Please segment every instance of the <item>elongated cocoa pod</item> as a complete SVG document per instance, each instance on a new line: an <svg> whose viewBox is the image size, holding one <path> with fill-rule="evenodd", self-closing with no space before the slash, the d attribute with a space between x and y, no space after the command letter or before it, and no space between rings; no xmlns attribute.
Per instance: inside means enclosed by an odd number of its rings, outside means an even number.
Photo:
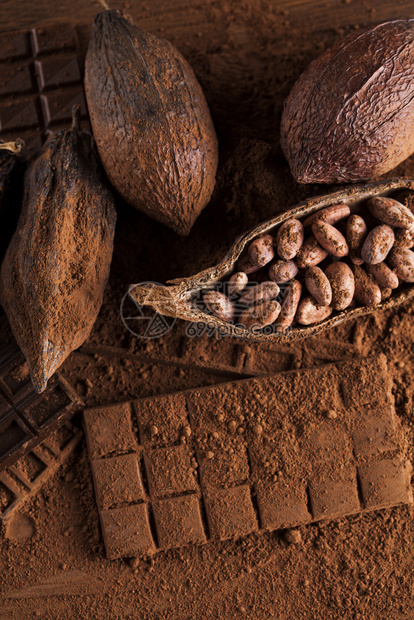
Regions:
<svg viewBox="0 0 414 620"><path fill-rule="evenodd" d="M103 11L96 17L86 59L85 72L85 88L92 126L100 157L110 181L128 203L183 235L188 234L194 222L209 200L214 187L218 158L218 144L210 113L202 91L189 64L171 44L138 28L119 10Z"/></svg>
<svg viewBox="0 0 414 620"><path fill-rule="evenodd" d="M138 305L151 305L159 314L195 322L202 322L220 330L221 335L225 333L253 341L282 342L305 338L328 329L344 322L376 311L388 309L414 297L414 285L404 284L393 291L390 297L372 306L352 306L349 299L344 310L342 304L335 303L332 314L320 322L305 326L293 324L290 330L282 331L278 326L278 320L261 331L249 331L236 323L226 322L208 314L201 309L198 301L204 290L223 287L223 283L235 272L252 241L269 233L276 239L279 226L286 221L295 217L301 221L320 210L342 202L350 207L351 212L366 218L368 213L367 200L373 196L387 196L401 189L414 190L414 179L396 178L390 180L369 184L352 186L326 195L311 198L270 220L262 223L238 238L222 260L217 264L191 277L177 279L169 282L169 286L138 284L130 285L129 295ZM280 284L282 293L289 285ZM351 284L347 283L348 293Z"/></svg>
<svg viewBox="0 0 414 620"><path fill-rule="evenodd" d="M400 19L379 24L351 34L339 41L311 63L294 85L285 103L281 125L281 144L296 181L306 183L320 183L353 182L371 179L388 172L414 152L414 135L411 129L414 122L414 19Z"/></svg>
<svg viewBox="0 0 414 620"><path fill-rule="evenodd" d="M1 301L17 341L28 362L33 383L38 393L44 390L50 377L72 351L80 346L88 336L101 306L111 260L116 216L113 197L105 182L91 135L78 129L75 116L73 129L57 132L48 139L39 155L26 172L23 205L20 219L2 265L0 277L0 291Z"/></svg>

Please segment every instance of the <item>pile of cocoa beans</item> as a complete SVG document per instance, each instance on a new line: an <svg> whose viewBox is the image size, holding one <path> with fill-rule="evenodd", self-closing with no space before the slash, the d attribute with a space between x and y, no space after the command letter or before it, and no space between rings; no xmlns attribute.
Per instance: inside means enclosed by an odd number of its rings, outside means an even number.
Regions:
<svg viewBox="0 0 414 620"><path fill-rule="evenodd" d="M210 290L203 295L203 301L208 310L219 319L241 325L248 329L260 329L273 324L282 332L296 324L311 325L325 320L335 311L343 311L356 305L373 306L388 298L401 282L414 283L414 215L410 208L391 197L371 197L361 208L360 215L355 213L345 204L335 204L314 213L304 220L290 219L281 224L275 236L266 234L253 240L237 264L235 273L217 290Z"/></svg>

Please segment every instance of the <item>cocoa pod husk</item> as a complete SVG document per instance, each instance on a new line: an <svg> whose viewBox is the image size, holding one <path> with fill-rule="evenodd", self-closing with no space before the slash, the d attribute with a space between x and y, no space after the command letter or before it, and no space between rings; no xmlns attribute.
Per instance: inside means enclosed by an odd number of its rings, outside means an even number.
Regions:
<svg viewBox="0 0 414 620"><path fill-rule="evenodd" d="M16 339L28 363L34 388L40 393L44 390L50 377L72 351L79 347L89 335L102 303L104 289L108 278L112 253L116 214L113 195L106 183L90 132L79 131L77 110L74 114L73 128L65 131L59 131L49 137L38 156L28 168L25 175L23 205L17 227L7 251L0 271L0 299Z"/></svg>
<svg viewBox="0 0 414 620"><path fill-rule="evenodd" d="M335 44L309 65L294 85L285 103L281 123L281 145L295 179L302 183L345 183L369 180L388 172L414 152L414 135L412 128L414 121L414 19L399 19L377 25L352 33Z"/></svg>
<svg viewBox="0 0 414 620"><path fill-rule="evenodd" d="M128 203L182 235L188 234L195 220L208 202L213 191L218 160L218 143L209 110L201 88L190 66L180 53L168 42L138 28L120 10L109 10L96 15L85 64L85 89L93 132L101 160L109 179L118 192Z"/></svg>
<svg viewBox="0 0 414 620"><path fill-rule="evenodd" d="M389 309L400 304L414 296L414 286L406 284L397 292L393 291L391 297L373 306L349 307L341 311L334 311L330 317L316 324L305 326L297 325L284 332L278 331L276 322L274 333L255 331L250 331L240 326L223 321L209 314L200 307L199 299L205 291L212 289L219 283L227 280L229 276L237 270L239 258L253 240L266 234L276 237L279 226L290 218L302 220L321 209L342 202L350 206L351 213L357 213L363 216L367 214L366 200L373 196L387 196L395 191L403 189L414 190L414 179L395 178L384 181L368 184L350 186L339 191L307 199L291 209L268 221L262 223L240 236L219 263L193 276L169 281L170 286L136 284L129 286L129 294L133 301L139 305L148 305L161 314L190 321L203 323L219 330L221 334L235 336L251 341L276 342L289 342L317 334L346 321L378 311Z"/></svg>

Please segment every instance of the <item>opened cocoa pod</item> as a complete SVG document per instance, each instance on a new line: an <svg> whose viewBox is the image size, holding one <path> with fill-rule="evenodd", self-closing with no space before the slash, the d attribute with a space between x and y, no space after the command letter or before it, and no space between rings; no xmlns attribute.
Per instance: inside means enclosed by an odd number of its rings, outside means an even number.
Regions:
<svg viewBox="0 0 414 620"><path fill-rule="evenodd" d="M28 168L25 175L23 203L19 220L1 267L0 278L0 301L6 313L16 340L27 360L34 388L40 393L44 390L50 377L72 351L79 347L89 335L101 306L111 261L116 218L114 198L104 176L91 134L79 129L79 107L74 107L72 128L52 134L45 143L39 155Z"/></svg>
<svg viewBox="0 0 414 620"><path fill-rule="evenodd" d="M109 180L124 199L133 206L182 235L187 235L200 212L207 204L213 191L218 160L218 145L214 127L203 92L190 66L181 54L168 42L140 29L119 10L109 10L98 14L95 20L85 63L85 88L91 123L99 154Z"/></svg>
<svg viewBox="0 0 414 620"><path fill-rule="evenodd" d="M255 227L238 238L220 263L193 276L170 281L168 287L155 284L130 285L129 295L136 304L150 307L163 315L206 324L219 330L223 334L238 336L249 340L281 342L308 337L351 319L395 306L414 296L414 240L404 247L393 245L394 231L412 230L414 226L414 179L397 178L369 184L352 186L321 196L310 198L276 217ZM293 257L286 260L280 259L278 248L282 255ZM274 251L269 251L272 238Z"/></svg>

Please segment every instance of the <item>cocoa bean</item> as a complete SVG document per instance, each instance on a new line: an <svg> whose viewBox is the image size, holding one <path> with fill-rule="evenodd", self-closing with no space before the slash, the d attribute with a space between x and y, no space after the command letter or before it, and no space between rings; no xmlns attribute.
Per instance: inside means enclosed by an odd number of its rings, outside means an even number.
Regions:
<svg viewBox="0 0 414 620"><path fill-rule="evenodd" d="M323 271L317 266L312 266L305 271L305 283L309 292L315 299L318 304L322 306L330 306L332 299L332 289L329 280Z"/></svg>
<svg viewBox="0 0 414 620"><path fill-rule="evenodd" d="M280 260L271 265L269 269L269 275L270 279L279 284L287 282L296 276L299 270L297 265L293 260L285 261Z"/></svg>
<svg viewBox="0 0 414 620"><path fill-rule="evenodd" d="M224 294L220 292L216 291L207 291L203 296L203 300L205 304L212 314L218 318L224 321L231 321L234 317L234 307L232 303L228 297Z"/></svg>
<svg viewBox="0 0 414 620"><path fill-rule="evenodd" d="M364 262L361 256L361 252L368 230L367 226L364 220L361 216L355 214L351 214L347 222L346 239L348 244L350 260L355 264L360 265Z"/></svg>
<svg viewBox="0 0 414 620"><path fill-rule="evenodd" d="M400 228L412 228L414 225L414 214L405 206L399 202L388 197L374 197L369 200L368 201L367 205L371 213L378 219L386 224Z"/></svg>
<svg viewBox="0 0 414 620"><path fill-rule="evenodd" d="M310 236L303 244L298 253L295 261L297 266L301 269L313 266L318 264L328 256L328 251L323 248L318 242L314 236Z"/></svg>
<svg viewBox="0 0 414 620"><path fill-rule="evenodd" d="M285 330L292 325L300 301L302 289L302 284L293 278L289 283L282 302L280 313L276 320L276 323L281 330Z"/></svg>
<svg viewBox="0 0 414 620"><path fill-rule="evenodd" d="M330 283L332 290L332 300L331 304L334 309L338 311L344 310L351 305L354 295L355 287L354 276L349 266L345 262L338 261L330 264L325 268L325 273Z"/></svg>
<svg viewBox="0 0 414 620"><path fill-rule="evenodd" d="M295 317L297 322L302 325L309 325L320 322L328 318L332 312L332 307L319 305L313 297L306 297L300 301Z"/></svg>
<svg viewBox="0 0 414 620"><path fill-rule="evenodd" d="M348 254L348 248L345 237L337 229L331 225L319 220L317 220L312 226L312 232L314 236L319 243L327 252L333 256L341 258Z"/></svg>
<svg viewBox="0 0 414 620"><path fill-rule="evenodd" d="M239 323L243 325L250 330L257 330L262 328L275 322L275 321L279 315L281 308L280 304L275 300L270 300L255 306L248 308L242 312L239 318Z"/></svg>
<svg viewBox="0 0 414 620"><path fill-rule="evenodd" d="M361 251L361 258L368 264L374 265L384 261L394 243L395 236L393 230L387 225L381 225L376 227L368 233Z"/></svg>
<svg viewBox="0 0 414 620"><path fill-rule="evenodd" d="M298 220L292 219L286 221L281 225L277 234L276 246L279 257L283 260L290 260L294 258L302 245L304 238L304 232L302 223Z"/></svg>

